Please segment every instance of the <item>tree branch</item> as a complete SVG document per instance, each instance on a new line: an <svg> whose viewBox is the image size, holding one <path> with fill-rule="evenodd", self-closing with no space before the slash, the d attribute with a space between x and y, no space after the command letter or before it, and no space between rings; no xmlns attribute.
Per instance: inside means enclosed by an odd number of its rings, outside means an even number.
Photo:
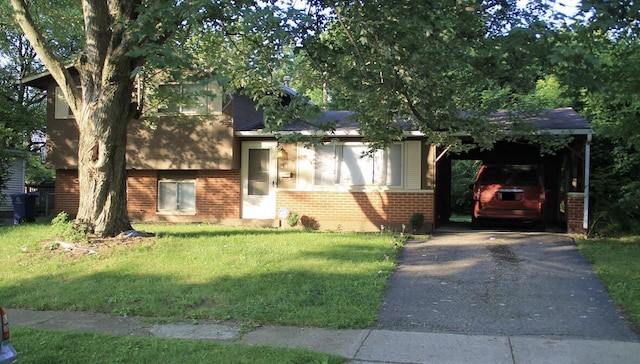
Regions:
<svg viewBox="0 0 640 364"><path fill-rule="evenodd" d="M85 55L87 59L86 65L93 69L80 69L81 75L86 71L93 76L94 81L100 80L99 76L102 71L112 36L111 25L111 19L106 1L87 0L83 0L82 4L85 32L86 43L85 48Z"/></svg>
<svg viewBox="0 0 640 364"><path fill-rule="evenodd" d="M10 0L14 10L14 18L39 56L41 60L61 89L63 94L69 105L74 116L79 112L81 105L80 93L77 88L76 84L68 70L54 54L47 44L42 34L37 28L30 13L25 0Z"/></svg>

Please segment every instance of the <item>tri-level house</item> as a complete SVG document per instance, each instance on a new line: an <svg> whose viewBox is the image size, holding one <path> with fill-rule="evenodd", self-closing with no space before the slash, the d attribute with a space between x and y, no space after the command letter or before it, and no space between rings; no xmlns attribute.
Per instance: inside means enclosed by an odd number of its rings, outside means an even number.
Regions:
<svg viewBox="0 0 640 364"><path fill-rule="evenodd" d="M372 157L360 158L367 147L348 111L326 111L321 115L324 121L336 120L338 125L325 144L310 148L294 144L279 144L273 134L263 132L263 114L252 100L242 95L222 92L215 83L205 86L216 91L216 97L200 97L192 103L180 105L163 105L166 109L198 117L198 123L176 122L169 117L159 117L151 128L144 120L133 120L129 125L127 147L128 210L131 221L208 222L212 223L281 225L287 213L297 213L304 224L318 229L369 231L378 230L383 226L398 230L403 224L409 228L413 217L424 217L423 230L429 230L448 221L450 213L450 166L453 159L521 158L545 165L545 180L553 197L548 211L549 219L570 230L582 231L588 204L588 169L585 173L585 158L591 133L590 125L571 109L551 110L538 120L540 127L555 133L567 133L574 139L571 145L554 156L541 157L536 149L506 144L496 146L495 153L452 155L445 150L425 143L422 134L407 129L405 139L377 152ZM78 131L72 116L52 77L46 73L23 79L24 83L47 91L47 165L56 170L55 211L75 214L78 208L77 153ZM293 122L288 131L316 133ZM174 92L179 92L199 85L172 85ZM575 216L568 212L578 211Z"/></svg>

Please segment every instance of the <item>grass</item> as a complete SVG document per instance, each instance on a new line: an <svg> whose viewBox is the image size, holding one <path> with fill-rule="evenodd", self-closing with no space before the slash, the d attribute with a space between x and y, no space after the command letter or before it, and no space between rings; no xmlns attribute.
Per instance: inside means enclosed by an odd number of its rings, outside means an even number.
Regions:
<svg viewBox="0 0 640 364"><path fill-rule="evenodd" d="M4 260L0 282L0 296L5 307L51 310L91 311L124 316L142 316L161 321L231 320L244 323L262 323L339 328L364 328L374 324L396 257L391 236L371 233L325 233L291 230L236 228L208 225L138 225L137 229L157 233L155 238L103 242L92 248L98 253L91 255L81 251L66 252L49 243L56 235L50 225L32 225L0 226L0 255ZM385 259L384 252L390 252L390 260Z"/></svg>
<svg viewBox="0 0 640 364"><path fill-rule="evenodd" d="M581 252L592 264L598 276L607 288L610 296L625 313L631 322L633 326L640 329L640 236L634 236L616 239L581 239L576 241Z"/></svg>
<svg viewBox="0 0 640 364"><path fill-rule="evenodd" d="M217 343L209 341L165 339L151 337L117 336L103 334L66 332L25 328L12 328L12 343L19 353L20 363L158 363L249 363L253 364L290 363L321 363L325 364L344 363L344 358L300 349L292 349Z"/></svg>

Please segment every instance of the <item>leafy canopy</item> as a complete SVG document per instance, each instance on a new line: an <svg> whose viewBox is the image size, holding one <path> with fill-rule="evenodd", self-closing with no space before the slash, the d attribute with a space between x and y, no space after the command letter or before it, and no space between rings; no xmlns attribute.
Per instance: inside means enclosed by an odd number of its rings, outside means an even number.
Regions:
<svg viewBox="0 0 640 364"><path fill-rule="evenodd" d="M545 78L544 70L551 47L552 27L542 19L550 8L543 2L537 2L525 9L518 7L516 1L425 1L411 0L391 1L380 0L367 2L347 1L323 2L328 8L326 30L304 42L304 59L310 63L323 83L328 86L330 98L339 107L355 111L359 127L374 148L383 147L403 137L403 129L420 130L431 144L449 146L453 151L468 148L459 138L460 134L473 135L475 145L490 149L495 141L505 137L501 126L488 122L489 116L501 107L518 112L540 107L526 96L535 90L536 82ZM530 126L511 129L511 138L524 138L532 133Z"/></svg>

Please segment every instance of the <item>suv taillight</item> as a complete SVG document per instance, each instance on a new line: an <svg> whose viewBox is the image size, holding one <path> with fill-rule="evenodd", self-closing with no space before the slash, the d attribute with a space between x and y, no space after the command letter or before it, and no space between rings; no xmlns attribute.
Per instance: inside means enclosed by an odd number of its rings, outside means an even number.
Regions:
<svg viewBox="0 0 640 364"><path fill-rule="evenodd" d="M5 312L1 307L0 310L0 320L2 327L2 340L9 340L10 337L7 317Z"/></svg>

